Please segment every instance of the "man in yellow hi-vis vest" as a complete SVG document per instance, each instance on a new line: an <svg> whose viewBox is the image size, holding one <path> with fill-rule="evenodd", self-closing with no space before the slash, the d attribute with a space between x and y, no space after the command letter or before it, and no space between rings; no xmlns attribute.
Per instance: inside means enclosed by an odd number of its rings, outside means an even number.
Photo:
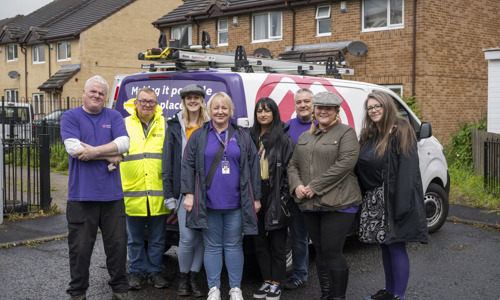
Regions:
<svg viewBox="0 0 500 300"><path fill-rule="evenodd" d="M157 96L154 90L150 88L143 88L138 91L136 99L131 99L123 106L130 114L125 120L126 128L130 138L130 147L121 164L121 176L125 202L126 218L128 241L128 254L130 262L129 270L131 277L129 283L130 289L141 289L146 277L149 282L157 288L168 288L168 283L163 276L164 267L162 259L165 247L166 237L165 227L167 216L170 211L163 205L164 199L162 177L162 155L165 132L165 121L162 115L162 110L157 101ZM145 227L148 231L148 242L147 249L145 248L144 237Z"/></svg>

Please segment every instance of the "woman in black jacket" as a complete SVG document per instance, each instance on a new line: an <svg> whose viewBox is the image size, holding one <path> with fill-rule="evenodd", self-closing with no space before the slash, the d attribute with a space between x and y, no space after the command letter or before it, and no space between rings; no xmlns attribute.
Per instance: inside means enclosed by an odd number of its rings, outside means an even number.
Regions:
<svg viewBox="0 0 500 300"><path fill-rule="evenodd" d="M262 207L258 214L258 224L259 234L253 237L257 259L261 272L264 281L262 285L252 296L257 299L264 298L268 300L279 300L281 295L280 283L286 278L286 248L287 228L281 207L281 202L290 200L286 168L293 152L294 144L290 137L285 133L289 126L281 121L278 107L274 100L270 98L261 98L256 104L254 115L254 124L250 131L251 136L259 152L261 176L261 191L262 195L261 202ZM297 205L292 200L291 205Z"/></svg>
<svg viewBox="0 0 500 300"><path fill-rule="evenodd" d="M398 115L393 99L387 93L376 91L368 95L365 105L366 112L360 137L361 148L357 166L360 184L363 194L363 202L360 218L359 239L365 243L380 243L385 274L385 288L370 296L364 299L403 299L408 281L410 268L408 255L406 251L406 242L414 242L427 243L428 239L423 190L421 178L416 135L410 124Z"/></svg>

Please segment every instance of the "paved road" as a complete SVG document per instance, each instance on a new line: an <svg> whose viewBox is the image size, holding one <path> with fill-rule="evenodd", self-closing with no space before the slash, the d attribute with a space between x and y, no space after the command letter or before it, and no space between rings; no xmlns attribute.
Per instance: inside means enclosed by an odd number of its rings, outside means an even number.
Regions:
<svg viewBox="0 0 500 300"><path fill-rule="evenodd" d="M406 299L487 299L500 300L500 294L500 231L461 224L446 223L438 232L431 236L429 245L410 244L409 251L412 268ZM0 249L0 299L67 299L66 291L69 275L67 241L63 239L36 245ZM361 299L365 295L382 287L384 282L379 246L363 245L349 238L345 251L351 270L347 299ZM91 286L88 291L88 299L111 299L111 292L106 282L108 278L101 240L99 236L92 260L91 273ZM137 299L183 299L175 295L177 265L176 248L172 248L166 255L164 261L167 266L166 275L174 287L164 290L157 290L149 286L144 290L136 292ZM319 288L315 274L314 256L310 264L311 277L306 288L284 292L282 299L319 299ZM242 288L246 299L252 299L251 293L261 285L257 274L252 268L246 268ZM222 285L223 299L227 299L228 286ZM227 284L227 275L222 281Z"/></svg>

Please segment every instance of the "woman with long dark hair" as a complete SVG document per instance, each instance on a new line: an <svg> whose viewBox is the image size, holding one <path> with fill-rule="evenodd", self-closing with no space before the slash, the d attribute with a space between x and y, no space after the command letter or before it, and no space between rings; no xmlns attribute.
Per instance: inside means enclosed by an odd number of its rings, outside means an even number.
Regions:
<svg viewBox="0 0 500 300"><path fill-rule="evenodd" d="M363 197L363 202L360 217L359 239L363 242L380 244L382 251L382 257L385 274L385 288L370 296L364 299L399 299L403 300L409 277L410 268L408 255L406 251L406 242L414 242L427 243L428 235L424 202L423 188L421 179L416 135L410 124L398 115L393 99L386 92L376 91L369 94L365 102L365 114L360 138L361 148L357 166L357 170Z"/></svg>
<svg viewBox="0 0 500 300"><path fill-rule="evenodd" d="M280 283L286 278L286 249L287 227L283 218L282 201L290 200L286 167L293 153L294 144L290 137L285 133L288 129L289 125L282 122L277 104L270 98L261 98L256 104L254 115L254 123L249 133L258 150L260 162L261 188L262 197L261 202L262 207L258 214L258 224L259 234L254 237L254 243L257 259L264 282L261 287L252 296L257 299L279 300L281 296L281 290Z"/></svg>

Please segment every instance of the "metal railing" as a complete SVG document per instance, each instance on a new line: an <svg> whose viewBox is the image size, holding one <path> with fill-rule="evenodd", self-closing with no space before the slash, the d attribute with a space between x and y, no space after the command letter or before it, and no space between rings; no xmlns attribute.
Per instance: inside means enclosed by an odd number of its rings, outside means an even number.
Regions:
<svg viewBox="0 0 500 300"><path fill-rule="evenodd" d="M500 195L500 139L496 138L487 138L484 143L484 186L485 190L495 195Z"/></svg>

